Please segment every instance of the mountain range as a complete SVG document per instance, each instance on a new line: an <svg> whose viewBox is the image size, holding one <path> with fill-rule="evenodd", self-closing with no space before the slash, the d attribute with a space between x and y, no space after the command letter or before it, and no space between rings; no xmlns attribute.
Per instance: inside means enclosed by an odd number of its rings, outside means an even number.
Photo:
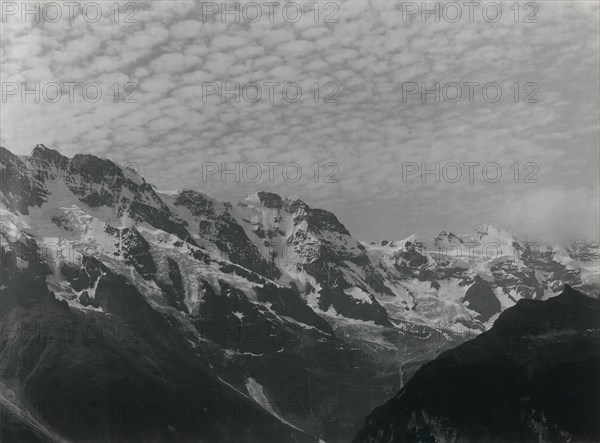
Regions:
<svg viewBox="0 0 600 443"><path fill-rule="evenodd" d="M138 441L350 441L370 412L402 389L422 365L471 338L487 336L511 306L544 302L557 296L565 284L589 294L599 293L599 249L596 241L580 240L564 246L519 240L514 234L487 224L465 235L443 231L433 239L412 236L400 241L362 242L354 238L333 213L265 191L250 195L235 206L194 190L161 192L132 169L91 155L68 157L39 144L29 156L18 156L0 146L0 263L0 399L3 415L2 435L44 440Z"/></svg>

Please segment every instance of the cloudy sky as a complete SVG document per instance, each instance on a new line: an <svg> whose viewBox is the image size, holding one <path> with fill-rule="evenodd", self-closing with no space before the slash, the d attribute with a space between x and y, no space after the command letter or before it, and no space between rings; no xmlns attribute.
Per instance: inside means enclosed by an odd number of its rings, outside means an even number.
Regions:
<svg viewBox="0 0 600 443"><path fill-rule="evenodd" d="M144 177L160 189L193 188L233 203L258 190L270 190L333 211L356 237L366 240L402 238L413 233L429 235L443 229L464 232L488 221L528 235L560 240L574 236L598 236L599 156L599 3L594 1L522 3L516 9L513 1L470 7L459 1L458 7L430 2L429 8L440 8L438 23L435 14L422 15L421 3L361 0L337 2L296 2L286 7L246 5L239 17L223 14L221 3L143 2L121 4L116 17L113 2L99 2L83 10L83 2L71 12L62 2L33 14L22 16L22 2L2 4L2 105L0 145L25 155L39 142L67 154L90 153L124 164L133 162ZM439 182L434 173L421 176L423 167L433 171L439 166ZM420 94L440 86L439 103L434 94ZM239 168L240 176L221 174ZM41 92L22 95L23 89L36 90Z"/></svg>

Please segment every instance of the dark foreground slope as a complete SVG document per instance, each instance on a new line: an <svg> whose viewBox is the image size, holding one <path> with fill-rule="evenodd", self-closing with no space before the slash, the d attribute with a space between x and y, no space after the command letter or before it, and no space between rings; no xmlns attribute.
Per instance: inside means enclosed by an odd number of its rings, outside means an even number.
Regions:
<svg viewBox="0 0 600 443"><path fill-rule="evenodd" d="M155 442L240 442L316 442L314 438L271 414L239 390L223 381L195 356L184 334L173 334L169 320L152 309L141 294L121 276L115 275L98 261L92 261L103 277L96 292L109 316L91 311L86 315L69 307L65 301L58 301L46 287L44 265L30 262L28 269L16 269L13 259L0 262L3 284L0 288L0 382L0 441L75 441L98 442L116 441Z"/></svg>
<svg viewBox="0 0 600 443"><path fill-rule="evenodd" d="M590 298L566 285L561 295L547 301L521 300L513 307L502 313L491 329L476 338L442 354L438 358L422 367L405 387L394 398L375 410L367 417L364 429L356 435L354 442L439 442L486 441L600 441L600 301Z"/></svg>

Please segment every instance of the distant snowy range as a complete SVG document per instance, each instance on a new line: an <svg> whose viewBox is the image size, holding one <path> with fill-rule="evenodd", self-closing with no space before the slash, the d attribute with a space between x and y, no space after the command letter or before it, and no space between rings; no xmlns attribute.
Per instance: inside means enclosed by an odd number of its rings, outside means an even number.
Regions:
<svg viewBox="0 0 600 443"><path fill-rule="evenodd" d="M466 233L441 232L434 238L414 237L373 243L361 242L330 212L267 191L249 195L235 205L217 200L197 190L163 193L134 171L91 155L65 156L40 144L26 157L0 147L0 370L1 442L341 442L600 441L600 258L598 242L582 238L567 245L526 241L490 223Z"/></svg>

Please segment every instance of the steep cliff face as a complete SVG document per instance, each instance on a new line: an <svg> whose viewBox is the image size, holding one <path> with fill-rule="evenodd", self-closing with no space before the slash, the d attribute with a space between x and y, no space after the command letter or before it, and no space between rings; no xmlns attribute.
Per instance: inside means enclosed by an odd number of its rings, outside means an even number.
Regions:
<svg viewBox="0 0 600 443"><path fill-rule="evenodd" d="M17 170L17 174L7 172L10 181L3 183L4 198L15 200L12 206L22 214L29 215L29 209L22 202L27 202L29 207L39 209L31 217L45 220L44 214L40 213L42 206L46 208L59 207L74 201L87 212L97 216L104 221L115 223L146 223L194 244L193 240L182 222L174 218L166 204L159 198L152 186L148 183L131 168L123 168L109 160L96 157L92 155L76 155L70 159L43 145L37 145L29 156L20 158L16 156L1 154L7 158L6 165L16 165L8 167L8 171ZM15 187L20 185L22 192L11 192L8 183ZM3 153L9 152L3 149Z"/></svg>
<svg viewBox="0 0 600 443"><path fill-rule="evenodd" d="M248 237L242 226L237 222L233 208L230 203L220 202L201 193L190 190L186 190L174 196L162 196L168 203L174 213L187 222L188 229L192 232L193 237L207 249L211 250L223 258L267 277L276 279L280 276L280 272L271 260L262 256L258 248Z"/></svg>
<svg viewBox="0 0 600 443"><path fill-rule="evenodd" d="M368 416L364 428L355 438L354 442L388 442L411 441L415 442L500 441L597 441L600 437L600 317L600 302L566 285L562 294L546 301L522 300L501 314L491 329L476 338L442 354L432 362L424 365L394 398Z"/></svg>
<svg viewBox="0 0 600 443"><path fill-rule="evenodd" d="M364 321L386 326L391 326L386 312L373 295L378 293L392 295L383 278L373 267L362 244L355 240L333 214L327 211L311 208L302 201L285 199L271 193L260 192L241 201L236 208L251 237L260 246L264 256L271 258L282 272L282 281L292 281L304 290L308 304L313 308L331 315Z"/></svg>
<svg viewBox="0 0 600 443"><path fill-rule="evenodd" d="M0 147L0 156L2 191L1 199L3 206L13 211L18 211L22 214L29 215L29 208L35 206L39 206L46 201L45 197L49 192L43 187L43 182L36 177L28 174L26 163L19 157L13 154L5 148Z"/></svg>

